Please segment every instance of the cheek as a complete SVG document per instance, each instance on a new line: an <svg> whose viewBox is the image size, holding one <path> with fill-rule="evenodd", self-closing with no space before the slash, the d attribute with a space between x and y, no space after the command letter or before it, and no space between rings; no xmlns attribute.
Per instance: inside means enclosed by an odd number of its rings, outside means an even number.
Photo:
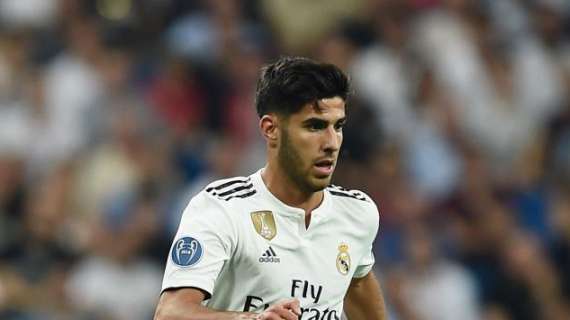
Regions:
<svg viewBox="0 0 570 320"><path fill-rule="evenodd" d="M298 137L298 139L290 140L288 146L288 150L291 154L293 160L299 168L308 166L312 159L312 155L314 154L313 150L317 144L309 139L303 139L303 137Z"/></svg>
<svg viewBox="0 0 570 320"><path fill-rule="evenodd" d="M307 135L301 136L296 145L295 146L297 150L302 156L304 159L309 160L309 158L314 157L318 151L319 145L319 141L318 137L308 134Z"/></svg>

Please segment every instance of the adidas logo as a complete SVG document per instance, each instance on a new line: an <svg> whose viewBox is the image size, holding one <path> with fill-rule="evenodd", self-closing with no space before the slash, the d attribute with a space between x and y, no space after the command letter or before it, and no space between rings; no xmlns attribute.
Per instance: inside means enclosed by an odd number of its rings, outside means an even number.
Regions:
<svg viewBox="0 0 570 320"><path fill-rule="evenodd" d="M278 263L280 262L280 258L279 258L272 247L270 246L262 255L259 259L259 262L264 263Z"/></svg>

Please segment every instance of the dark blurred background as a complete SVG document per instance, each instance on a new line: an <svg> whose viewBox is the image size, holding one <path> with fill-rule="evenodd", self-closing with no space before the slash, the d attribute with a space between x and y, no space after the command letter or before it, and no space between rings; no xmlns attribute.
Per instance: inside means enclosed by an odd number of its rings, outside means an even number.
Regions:
<svg viewBox="0 0 570 320"><path fill-rule="evenodd" d="M341 162L334 183L367 191L379 205L382 221L376 245L377 269L386 296L391 320L570 320L570 0L202 0L0 0L0 319L28 320L47 319L112 320L151 319L158 297L169 245L187 201L210 180L235 175L247 175L264 165L264 143L257 131L257 121L252 102L258 68L282 55L302 55L337 64L351 75L355 93L350 103Z"/></svg>

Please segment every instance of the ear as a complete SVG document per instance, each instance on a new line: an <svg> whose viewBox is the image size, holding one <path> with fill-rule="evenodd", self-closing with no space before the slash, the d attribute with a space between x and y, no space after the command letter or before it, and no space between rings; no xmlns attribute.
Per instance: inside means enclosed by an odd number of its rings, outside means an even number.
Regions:
<svg viewBox="0 0 570 320"><path fill-rule="evenodd" d="M259 125L261 133L271 147L276 147L279 135L279 121L278 117L274 114L268 114L262 116L259 122Z"/></svg>

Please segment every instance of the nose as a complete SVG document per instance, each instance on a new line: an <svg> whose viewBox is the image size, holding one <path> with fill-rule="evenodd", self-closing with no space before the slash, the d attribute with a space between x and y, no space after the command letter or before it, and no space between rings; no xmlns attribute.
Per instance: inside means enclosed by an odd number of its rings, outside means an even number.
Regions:
<svg viewBox="0 0 570 320"><path fill-rule="evenodd" d="M342 141L342 133L338 131L332 126L330 126L324 131L323 138L323 150L327 153L333 153L337 152L340 148Z"/></svg>

